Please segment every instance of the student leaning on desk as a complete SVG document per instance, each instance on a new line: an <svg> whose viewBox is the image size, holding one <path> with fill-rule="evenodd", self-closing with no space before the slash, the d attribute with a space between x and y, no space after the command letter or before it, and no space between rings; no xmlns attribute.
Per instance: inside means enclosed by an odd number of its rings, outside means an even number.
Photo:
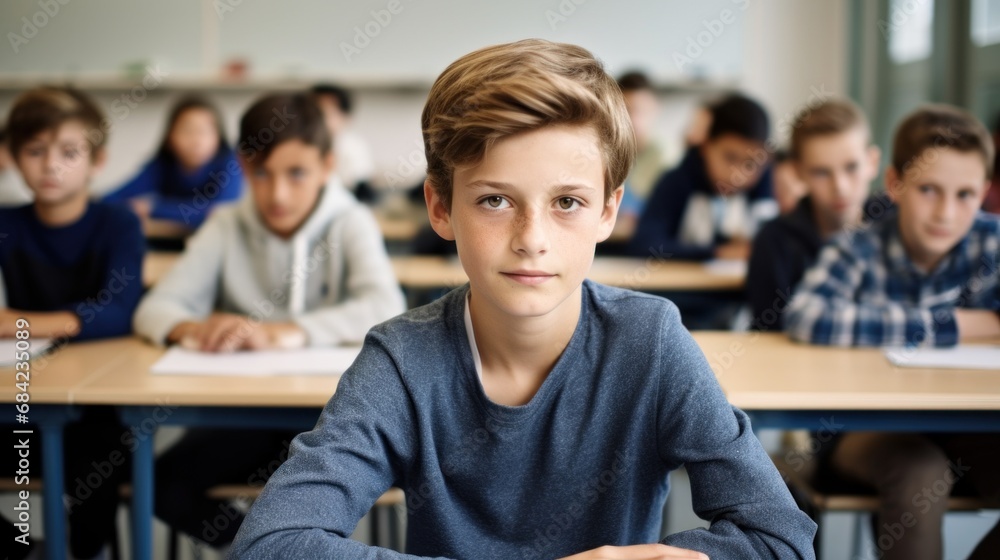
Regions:
<svg viewBox="0 0 1000 560"><path fill-rule="evenodd" d="M413 558L349 539L357 523L385 490L395 485L405 489L408 508L408 552L415 556L482 559L545 558L812 558L815 526L795 505L776 470L751 431L746 415L728 404L706 360L668 300L585 281L598 242L610 235L636 146L619 87L587 50L571 45L530 40L477 50L450 65L433 85L421 119L429 169L425 191L431 223L441 236L455 240L469 283L434 302L374 328L313 429L295 438L288 461L274 474L242 526L232 551L232 558ZM691 476L696 513L712 522L709 528L659 537L669 472L684 464Z"/></svg>
<svg viewBox="0 0 1000 560"><path fill-rule="evenodd" d="M785 328L794 340L842 346L952 346L961 341L1000 337L1000 218L979 211L991 177L994 147L985 127L965 111L941 105L922 108L908 116L896 131L890 167L886 171L886 189L896 205L882 220L840 237L821 251L817 263L808 272L787 310ZM987 497L1000 499L1000 435L846 433L832 450L831 463L836 473L876 489L880 497L877 544L884 559L940 559L942 555L942 517L948 506L938 489L943 483L946 495L955 486L964 486ZM1000 523L980 543L971 558L1000 558ZM935 494L927 497L925 489L934 487Z"/></svg>
<svg viewBox="0 0 1000 560"><path fill-rule="evenodd" d="M404 303L374 217L331 176L334 164L330 137L317 104L306 94L271 95L256 102L241 118L238 151L251 194L235 206L217 209L190 241L183 255L142 301L135 315L135 330L157 344L179 343L194 349L217 352L360 343L369 328L403 311ZM215 518L222 503L205 498L205 489L220 483L245 483L257 469L280 456L293 433L195 429L157 461L156 513L169 524L216 547L227 544L235 535L239 519L224 530L207 532L205 522Z"/></svg>
<svg viewBox="0 0 1000 560"><path fill-rule="evenodd" d="M144 247L138 219L125 209L88 200L88 184L105 162L106 131L100 126L104 118L98 106L81 92L63 88L39 88L23 93L14 103L8 118L11 154L34 197L34 203L0 210L0 227L5 237L0 244L0 337L12 337L16 319L26 318L33 338L66 338L83 341L129 334L132 314L142 293L141 269ZM102 483L95 488L79 485L94 472L95 466L116 452L126 458L129 452L119 440L124 430L111 407L87 407L78 422L69 425L66 430L65 465L71 551L76 558L90 558L97 555L113 535L119 484L127 479L128 468L123 465L101 476ZM14 544L12 557L17 558L29 548ZM53 546L61 546L64 539L56 535Z"/></svg>

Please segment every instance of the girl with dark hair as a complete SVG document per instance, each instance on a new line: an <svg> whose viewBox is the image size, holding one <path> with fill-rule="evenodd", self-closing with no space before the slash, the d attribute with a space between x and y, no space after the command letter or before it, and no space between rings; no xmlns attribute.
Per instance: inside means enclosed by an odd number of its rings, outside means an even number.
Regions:
<svg viewBox="0 0 1000 560"><path fill-rule="evenodd" d="M165 134L156 154L135 177L105 197L106 201L128 201L133 209L144 221L149 218L170 221L191 229L197 228L216 204L235 201L239 198L242 188L243 178L233 150L226 141L221 117L217 108L205 98L193 96L181 99L171 110Z"/></svg>

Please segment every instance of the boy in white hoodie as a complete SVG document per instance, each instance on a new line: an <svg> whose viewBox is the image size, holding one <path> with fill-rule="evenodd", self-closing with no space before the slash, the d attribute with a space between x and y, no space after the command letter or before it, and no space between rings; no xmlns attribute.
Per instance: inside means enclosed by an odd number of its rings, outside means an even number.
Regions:
<svg viewBox="0 0 1000 560"><path fill-rule="evenodd" d="M177 343L211 352L336 345L361 342L369 328L404 311L404 303L376 221L335 179L325 185L334 167L332 142L319 107L304 93L267 96L250 107L241 120L238 154L251 194L234 206L216 211L191 240L176 266L143 298L133 320L136 332L159 344ZM216 547L231 542L241 521L238 515L224 528L212 524L222 510L234 516L224 504L205 498L205 489L221 483L248 483L263 470L284 458L292 433L245 430L195 429L157 461L156 514L167 523Z"/></svg>

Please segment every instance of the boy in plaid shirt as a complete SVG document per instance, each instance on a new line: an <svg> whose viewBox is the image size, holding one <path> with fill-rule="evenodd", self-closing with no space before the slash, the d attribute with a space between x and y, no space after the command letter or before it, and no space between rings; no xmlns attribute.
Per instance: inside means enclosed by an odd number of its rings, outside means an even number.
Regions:
<svg viewBox="0 0 1000 560"><path fill-rule="evenodd" d="M937 105L923 107L906 118L896 131L891 166L886 172L886 189L896 205L884 218L865 228L845 234L822 250L818 261L806 275L787 310L785 328L793 339L819 344L847 346L951 346L969 340L1000 337L1000 276L997 265L1000 254L1000 218L978 211L989 188L995 150L986 128L967 112ZM873 487L880 495L877 544L881 558L940 559L943 555L941 528L948 501L937 491L944 483L949 493L957 484L984 496L1000 497L1000 434L905 434L856 432L843 435L830 456L832 470L847 479ZM970 558L1000 558L1000 523L980 543ZM935 495L927 496L927 488L934 488Z"/></svg>

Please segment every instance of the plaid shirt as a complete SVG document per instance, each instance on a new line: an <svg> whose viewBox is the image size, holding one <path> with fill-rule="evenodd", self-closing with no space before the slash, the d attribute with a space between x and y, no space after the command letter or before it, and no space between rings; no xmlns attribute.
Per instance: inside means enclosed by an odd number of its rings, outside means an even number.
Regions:
<svg viewBox="0 0 1000 560"><path fill-rule="evenodd" d="M959 341L954 312L956 308L1000 310L1000 217L983 213L977 216L970 231L949 253L931 274L922 272L909 259L900 238L897 213L893 208L884 218L856 231L845 233L822 249L815 265L807 272L786 311L785 330L793 339L818 344L846 346L953 346Z"/></svg>

